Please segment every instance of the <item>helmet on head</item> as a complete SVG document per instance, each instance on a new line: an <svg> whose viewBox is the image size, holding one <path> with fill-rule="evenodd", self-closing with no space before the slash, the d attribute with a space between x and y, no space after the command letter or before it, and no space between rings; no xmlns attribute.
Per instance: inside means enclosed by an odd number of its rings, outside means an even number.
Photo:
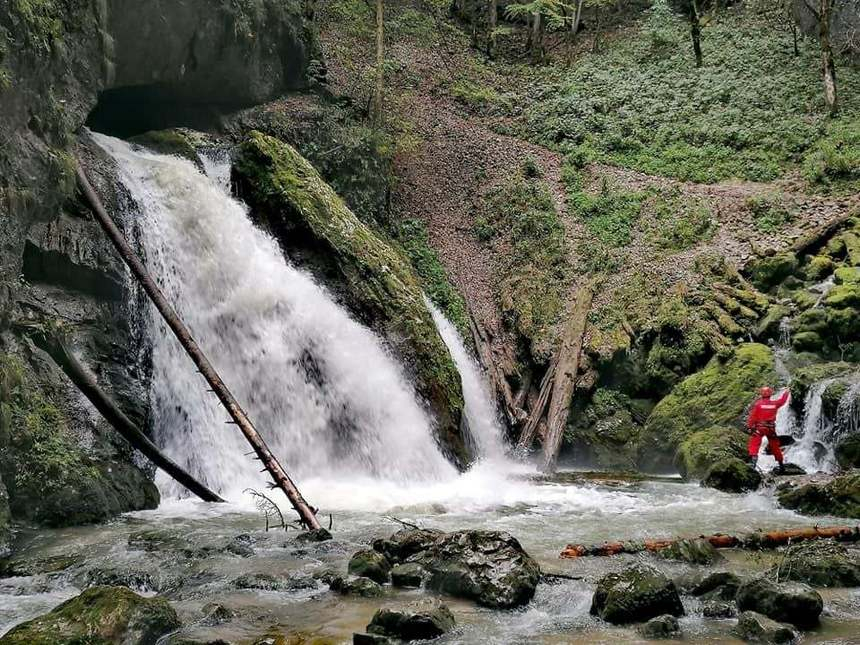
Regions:
<svg viewBox="0 0 860 645"><path fill-rule="evenodd" d="M773 392L772 388L768 386L765 386L760 388L759 392L761 397L764 398L768 398L772 396Z"/></svg>

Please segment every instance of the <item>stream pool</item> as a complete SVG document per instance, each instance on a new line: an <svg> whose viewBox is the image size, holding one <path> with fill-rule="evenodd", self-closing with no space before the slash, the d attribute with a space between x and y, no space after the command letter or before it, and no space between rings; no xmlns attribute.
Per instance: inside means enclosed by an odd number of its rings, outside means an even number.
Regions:
<svg viewBox="0 0 860 645"><path fill-rule="evenodd" d="M228 642L251 643L275 626L285 633L303 632L320 642L349 643L353 632L362 631L376 609L384 604L404 602L424 592L389 589L385 598L365 599L338 596L312 576L328 569L344 572L351 553L400 527L389 517L444 530L479 528L505 530L516 536L546 572L558 572L583 577L558 584L541 584L533 601L525 609L495 612L464 601L446 600L458 620L458 630L438 643L631 643L641 641L633 628L614 628L588 615L596 579L635 558L646 559L672 576L681 576L693 568L649 555L559 560L558 553L568 543L770 529L812 524L811 520L777 507L767 491L737 497L676 480L630 481L580 477L567 473L553 481L536 478L525 468L486 463L449 482L405 486L370 480L300 482L307 498L333 515L335 540L318 544L295 543L295 531L265 530L262 516L249 504L209 505L191 500L166 500L158 510L125 515L106 525L40 531L20 536L18 561L41 560L39 568L64 570L0 579L0 634L19 622L48 611L89 584L112 582L128 585L145 594L162 593L175 605L186 627L165 641L222 639ZM822 590L826 610L819 630L805 633L803 643L860 643L860 590ZM736 642L731 632L736 620L703 619L697 599L684 596L687 615L681 621L685 642ZM764 553L726 552L727 561L710 568L747 574L768 569L779 555ZM266 573L286 581L287 589L276 591L237 588L235 581L244 574ZM214 601L229 609L233 617L217 625L204 619ZM234 543L251 544L254 555L243 557L224 548L242 533L249 537ZM834 519L817 519L818 524L845 523Z"/></svg>

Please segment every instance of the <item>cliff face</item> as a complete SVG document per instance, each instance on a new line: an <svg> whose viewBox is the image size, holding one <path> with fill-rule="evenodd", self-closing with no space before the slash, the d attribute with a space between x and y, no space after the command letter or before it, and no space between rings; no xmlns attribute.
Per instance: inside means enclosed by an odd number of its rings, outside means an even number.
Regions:
<svg viewBox="0 0 860 645"><path fill-rule="evenodd" d="M0 488L0 551L6 534L4 488L9 489L13 517L56 523L82 522L153 503L152 495L139 496L138 470L105 466L131 463L123 443L88 408L58 370L14 330L18 321L47 317L63 321L70 345L97 373L100 384L122 404L128 414L145 426L148 412L148 349L141 323L142 302L119 260L75 194L75 158L81 159L110 207L123 199L110 163L82 135L82 125L125 136L163 125L183 125L217 117L220 109L253 104L306 84L306 73L317 47L298 0L0 0L0 355L8 360L15 387L0 388L0 405L4 406L0 448L4 479L29 462L45 441L25 438L24 420L34 407L47 406L57 415L58 442L74 463L86 463L89 473L113 491L98 512L47 515L23 510L16 503L12 481Z"/></svg>

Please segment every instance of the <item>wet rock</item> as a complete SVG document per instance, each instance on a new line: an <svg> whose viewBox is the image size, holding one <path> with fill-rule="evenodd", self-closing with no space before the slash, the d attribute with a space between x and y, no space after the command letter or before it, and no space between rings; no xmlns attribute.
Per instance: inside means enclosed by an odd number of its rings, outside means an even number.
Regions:
<svg viewBox="0 0 860 645"><path fill-rule="evenodd" d="M225 548L225 551L241 557L252 557L255 553L253 547L254 539L248 534L241 534L230 541Z"/></svg>
<svg viewBox="0 0 860 645"><path fill-rule="evenodd" d="M819 617L823 609L823 601L821 596L809 586L801 583L776 583L764 578L758 578L741 584L735 599L739 610L757 612L777 621L790 623L801 628L813 627L818 624Z"/></svg>
<svg viewBox="0 0 860 645"><path fill-rule="evenodd" d="M686 539L678 541L666 548L659 550L657 554L666 559L681 561L692 564L707 565L724 560L724 558L711 543L703 539Z"/></svg>
<svg viewBox="0 0 860 645"><path fill-rule="evenodd" d="M364 597L378 597L383 595L383 589L379 584L368 578L351 576L347 577L337 576L330 581L329 585L332 590L343 595L352 595Z"/></svg>
<svg viewBox="0 0 860 645"><path fill-rule="evenodd" d="M816 587L860 587L860 561L855 554L851 554L843 545L826 540L819 540L803 543L789 548L784 559L774 572L780 580L789 580L806 583Z"/></svg>
<svg viewBox="0 0 860 645"><path fill-rule="evenodd" d="M17 556L0 562L0 577L13 577L55 573L68 569L81 563L84 558L79 554L71 554L69 555L59 555L43 557L31 557Z"/></svg>
<svg viewBox="0 0 860 645"><path fill-rule="evenodd" d="M442 531L430 529L403 529L386 538L373 541L373 549L381 553L392 563L396 564L405 562L409 559L424 553L431 549L439 539L445 535Z"/></svg>
<svg viewBox="0 0 860 645"><path fill-rule="evenodd" d="M674 583L658 570L647 565L637 564L622 571L606 575L599 582L593 598L590 613L611 623L620 624L643 621L665 614L680 616L685 613Z"/></svg>
<svg viewBox="0 0 860 645"><path fill-rule="evenodd" d="M725 492L736 493L748 492L757 489L761 482L761 476L758 471L742 460L737 458L729 458L716 463L709 469L705 477L701 482L703 486L714 488Z"/></svg>
<svg viewBox="0 0 860 645"><path fill-rule="evenodd" d="M709 469L714 463L729 458L745 458L747 452L746 448L747 436L735 427L715 426L710 428L696 432L687 437L679 446L675 456L675 463L680 474L686 479L700 479L706 476Z"/></svg>
<svg viewBox="0 0 860 645"><path fill-rule="evenodd" d="M734 617L737 613L736 607L732 603L718 600L706 600L702 606L702 613L704 617L713 619L728 618Z"/></svg>
<svg viewBox="0 0 860 645"><path fill-rule="evenodd" d="M681 633L679 622L675 616L667 614L652 619L640 626L637 630L642 637L649 639L666 639L680 637Z"/></svg>
<svg viewBox="0 0 860 645"><path fill-rule="evenodd" d="M214 626L230 622L235 616L235 612L220 603L209 603L201 609L204 615L203 622L205 625Z"/></svg>
<svg viewBox="0 0 860 645"><path fill-rule="evenodd" d="M149 591L162 592L179 587L181 583L178 579L168 576L163 576L159 573L155 575L147 571L128 567L96 567L84 572L83 576L84 586L116 586L127 587L138 592Z"/></svg>
<svg viewBox="0 0 860 645"><path fill-rule="evenodd" d="M433 639L453 629L455 625L455 619L447 606L435 600L423 600L409 605L402 609L383 608L376 612L367 628L368 633L401 639L405 641Z"/></svg>
<svg viewBox="0 0 860 645"><path fill-rule="evenodd" d="M362 550L353 555L348 564L348 574L368 578L380 584L384 584L389 581L391 569L391 564L384 555L374 550Z"/></svg>
<svg viewBox="0 0 860 645"><path fill-rule="evenodd" d="M835 457L840 467L844 469L860 468L860 432L849 436L839 441L835 448Z"/></svg>
<svg viewBox="0 0 860 645"><path fill-rule="evenodd" d="M847 474L838 476L827 482L812 482L794 487L789 486L777 491L777 499L782 506L799 512L806 515L832 515L840 517L855 518L860 517L860 471L854 471Z"/></svg>
<svg viewBox="0 0 860 645"><path fill-rule="evenodd" d="M739 637L747 642L772 644L792 643L797 635L790 625L777 622L759 613L752 611L745 611L739 617L736 631Z"/></svg>
<svg viewBox="0 0 860 645"><path fill-rule="evenodd" d="M178 534L170 530L154 529L132 533L127 540L128 546L134 549L148 551L179 550L188 546L184 539Z"/></svg>
<svg viewBox="0 0 860 645"><path fill-rule="evenodd" d="M177 629L181 624L174 610L164 598L144 598L124 587L92 587L76 597L61 604L49 613L19 625L6 634L2 640L4 645L79 645L83 643L100 643L122 645L155 645L161 636Z"/></svg>
<svg viewBox="0 0 860 645"><path fill-rule="evenodd" d="M806 471L800 466L796 464L790 463L784 463L782 472L775 470L771 471L770 475L775 477L794 476L798 476L805 475Z"/></svg>
<svg viewBox="0 0 860 645"><path fill-rule="evenodd" d="M391 569L391 579L393 586L400 587L412 587L417 588L421 586L426 573L423 567L416 563L405 563L396 565Z"/></svg>
<svg viewBox="0 0 860 645"><path fill-rule="evenodd" d="M540 576L538 563L526 553L516 539L508 533L499 531L470 530L451 533L439 538L419 561L430 572L426 584L428 588L457 597L472 599L482 605L494 608L512 608L528 603L534 595Z"/></svg>
<svg viewBox="0 0 860 645"><path fill-rule="evenodd" d="M741 584L741 580L736 574L729 572L716 572L707 576L691 589L692 595L699 597L703 600L714 600L733 601Z"/></svg>
<svg viewBox="0 0 860 645"><path fill-rule="evenodd" d="M317 586L314 577L303 575L299 575L292 577L277 577L273 575L265 573L249 573L241 576L234 580L233 585L239 589L251 589L267 591L296 591L304 589L311 589Z"/></svg>
<svg viewBox="0 0 860 645"><path fill-rule="evenodd" d="M789 252L785 252L766 257L762 257L750 262L747 268L750 279L756 287L765 291L775 286L794 273L798 268L799 263L796 254Z"/></svg>
<svg viewBox="0 0 860 645"><path fill-rule="evenodd" d="M353 645L394 645L398 642L383 635L373 634L367 634L355 633L353 636Z"/></svg>
<svg viewBox="0 0 860 645"><path fill-rule="evenodd" d="M331 534L326 528L320 528L298 534L295 538L295 542L321 542L331 540L333 539Z"/></svg>

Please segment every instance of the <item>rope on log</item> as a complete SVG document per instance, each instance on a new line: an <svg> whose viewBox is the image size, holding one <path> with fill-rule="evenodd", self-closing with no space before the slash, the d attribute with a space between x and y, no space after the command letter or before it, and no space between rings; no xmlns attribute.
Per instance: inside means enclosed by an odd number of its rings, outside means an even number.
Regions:
<svg viewBox="0 0 860 645"><path fill-rule="evenodd" d="M176 312L166 299L142 263L106 211L81 166L77 164L76 173L78 183L97 220L126 264L140 283L148 296L231 417L253 449L256 456L264 465L274 481L274 486L282 490L299 516L303 524L309 529L319 529L320 525L315 513L255 428L237 401L206 357Z"/></svg>
<svg viewBox="0 0 860 645"><path fill-rule="evenodd" d="M98 385L95 379L73 355L59 338L40 327L28 329L28 335L38 347L45 351L118 433L164 472L202 500L209 502L226 502L219 495L200 482L178 464L162 453L156 445L126 416L115 402Z"/></svg>
<svg viewBox="0 0 860 645"><path fill-rule="evenodd" d="M685 539L698 539L707 541L716 548L738 548L753 549L772 548L796 542L832 538L838 541L853 542L860 541L860 526L814 527L809 527L763 532L756 532L735 536L724 534L703 535L693 538L658 539L653 540L608 542L594 545L570 544L561 552L560 558L573 559L586 556L609 556L625 553L656 552L669 547Z"/></svg>

